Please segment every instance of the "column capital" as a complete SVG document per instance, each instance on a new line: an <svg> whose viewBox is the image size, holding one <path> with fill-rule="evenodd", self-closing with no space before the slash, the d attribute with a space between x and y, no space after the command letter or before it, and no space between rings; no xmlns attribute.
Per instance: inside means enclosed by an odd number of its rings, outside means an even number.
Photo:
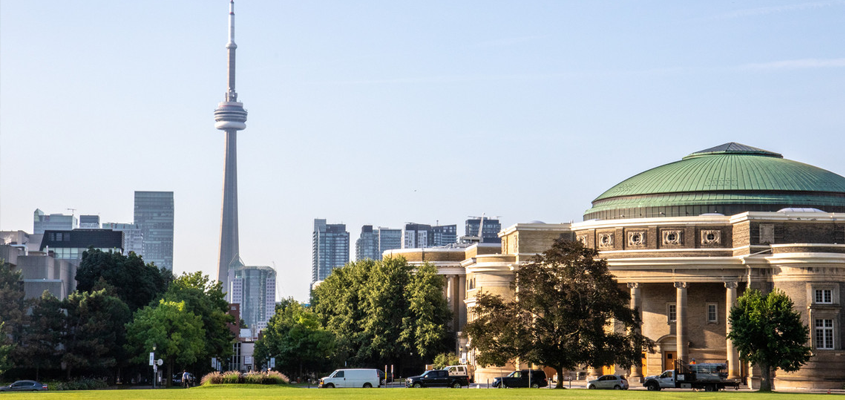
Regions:
<svg viewBox="0 0 845 400"><path fill-rule="evenodd" d="M639 287L639 283L635 282L631 282L626 284L629 289L638 289Z"/></svg>
<svg viewBox="0 0 845 400"><path fill-rule="evenodd" d="M686 283L688 282L674 282L674 287L678 289L686 289L688 284Z"/></svg>
<svg viewBox="0 0 845 400"><path fill-rule="evenodd" d="M738 282L734 281L728 281L724 283L724 284L727 289L736 289L738 286Z"/></svg>

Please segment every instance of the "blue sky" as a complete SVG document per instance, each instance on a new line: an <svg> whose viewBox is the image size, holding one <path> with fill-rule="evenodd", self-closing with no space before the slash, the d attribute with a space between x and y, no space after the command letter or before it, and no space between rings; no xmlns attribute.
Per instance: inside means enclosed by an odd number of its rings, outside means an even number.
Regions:
<svg viewBox="0 0 845 400"><path fill-rule="evenodd" d="M406 222L463 224L469 215L499 215L504 225L535 220L558 222L578 221L597 195L627 177L704 148L734 141L782 153L785 157L845 174L842 149L845 144L845 1L718 1L696 2L646 1L305 1L237 1L238 92L249 113L248 128L239 135L239 186L241 254L249 265L276 265L281 296L307 300L313 217L346 224L354 243L363 224L399 228ZM214 129L212 112L225 92L227 1L53 1L5 0L0 5L0 230L31 230L33 210L101 215L102 222L131 222L134 190L173 190L176 201L175 271L216 271L223 168L223 133Z"/></svg>

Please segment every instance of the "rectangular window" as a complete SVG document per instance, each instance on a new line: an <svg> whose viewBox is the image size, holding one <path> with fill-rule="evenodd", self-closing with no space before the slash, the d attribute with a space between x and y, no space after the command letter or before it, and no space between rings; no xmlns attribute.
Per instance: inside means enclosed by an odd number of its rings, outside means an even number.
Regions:
<svg viewBox="0 0 845 400"><path fill-rule="evenodd" d="M718 319L717 304L713 303L708 303L707 306L707 322L710 323L717 323Z"/></svg>
<svg viewBox="0 0 845 400"><path fill-rule="evenodd" d="M832 304L832 289L815 289L815 303L822 304Z"/></svg>
<svg viewBox="0 0 845 400"><path fill-rule="evenodd" d="M677 314L676 304L674 303L669 303L667 306L667 310L668 322L676 322Z"/></svg>
<svg viewBox="0 0 845 400"><path fill-rule="evenodd" d="M833 349L834 347L833 319L815 319L815 344L817 349Z"/></svg>

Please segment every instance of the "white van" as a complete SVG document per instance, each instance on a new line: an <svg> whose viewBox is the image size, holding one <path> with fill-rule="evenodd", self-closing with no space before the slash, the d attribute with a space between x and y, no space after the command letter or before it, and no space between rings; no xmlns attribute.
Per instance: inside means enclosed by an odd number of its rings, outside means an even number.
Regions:
<svg viewBox="0 0 845 400"><path fill-rule="evenodd" d="M380 377L378 369L338 369L328 376L321 378L319 387L324 388L371 388L380 386Z"/></svg>

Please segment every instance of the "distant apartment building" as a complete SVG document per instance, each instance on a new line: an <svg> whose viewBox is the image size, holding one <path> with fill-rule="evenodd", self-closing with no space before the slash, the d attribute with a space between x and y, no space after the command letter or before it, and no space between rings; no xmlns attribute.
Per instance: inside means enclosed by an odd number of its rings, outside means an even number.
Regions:
<svg viewBox="0 0 845 400"><path fill-rule="evenodd" d="M102 229L109 229L115 231L123 232L123 246L124 252L127 256L130 252L134 252L136 255L143 256L143 235L140 229L136 224L126 223L116 223L110 222L102 224Z"/></svg>
<svg viewBox="0 0 845 400"><path fill-rule="evenodd" d="M84 229L100 229L100 219L99 215L80 215L79 220L79 228Z"/></svg>
<svg viewBox="0 0 845 400"><path fill-rule="evenodd" d="M248 326L259 330L266 328L268 320L275 314L276 282L276 273L273 268L266 266L246 266L235 269L231 286L232 303L240 305L240 316Z"/></svg>
<svg viewBox="0 0 845 400"><path fill-rule="evenodd" d="M490 219L482 217L472 217L466 220L465 231L465 238L477 238L478 242L483 243L502 243L498 235L501 230L501 222L497 219ZM479 236L479 227L481 227L481 233Z"/></svg>
<svg viewBox="0 0 845 400"><path fill-rule="evenodd" d="M402 249L402 229L393 229L381 227L375 229L370 225L364 225L360 235L356 242L356 261L360 261L366 259L381 260L383 252L387 250Z"/></svg>
<svg viewBox="0 0 845 400"><path fill-rule="evenodd" d="M378 230L373 229L372 225L363 225L360 236L356 241L356 253L355 260L359 261L367 259L376 260L380 260L380 255L378 252L379 247L378 244Z"/></svg>
<svg viewBox="0 0 845 400"><path fill-rule="evenodd" d="M429 247L446 246L457 242L457 229L456 225L441 225L433 226L425 224L410 223L405 225L403 248L425 248Z"/></svg>
<svg viewBox="0 0 845 400"><path fill-rule="evenodd" d="M143 258L146 263L154 262L156 266L172 270L173 264L174 218L174 199L173 192L141 191L135 191L134 202L134 221L143 236Z"/></svg>
<svg viewBox="0 0 845 400"><path fill-rule="evenodd" d="M45 290L61 300L66 298L69 294L76 290L76 265L65 260L57 259L45 253L34 250L30 251L28 245L43 234L31 235L21 231L5 231L0 233L0 263L4 263L13 269L20 272L24 290L25 299L40 298Z"/></svg>
<svg viewBox="0 0 845 400"><path fill-rule="evenodd" d="M78 219L72 215L56 214L45 214L41 209L36 209L34 212L34 217L33 234L42 234L47 230L65 230L69 231L78 227Z"/></svg>
<svg viewBox="0 0 845 400"><path fill-rule="evenodd" d="M400 249L402 248L402 229L392 229L383 227L379 227L378 230L379 247L378 252L378 260L382 259L384 252L389 250Z"/></svg>
<svg viewBox="0 0 845 400"><path fill-rule="evenodd" d="M340 267L349 262L350 251L349 247L350 243L350 237L345 224L327 224L325 219L314 219L314 230L312 236L312 283L324 280L331 272L335 268Z"/></svg>

